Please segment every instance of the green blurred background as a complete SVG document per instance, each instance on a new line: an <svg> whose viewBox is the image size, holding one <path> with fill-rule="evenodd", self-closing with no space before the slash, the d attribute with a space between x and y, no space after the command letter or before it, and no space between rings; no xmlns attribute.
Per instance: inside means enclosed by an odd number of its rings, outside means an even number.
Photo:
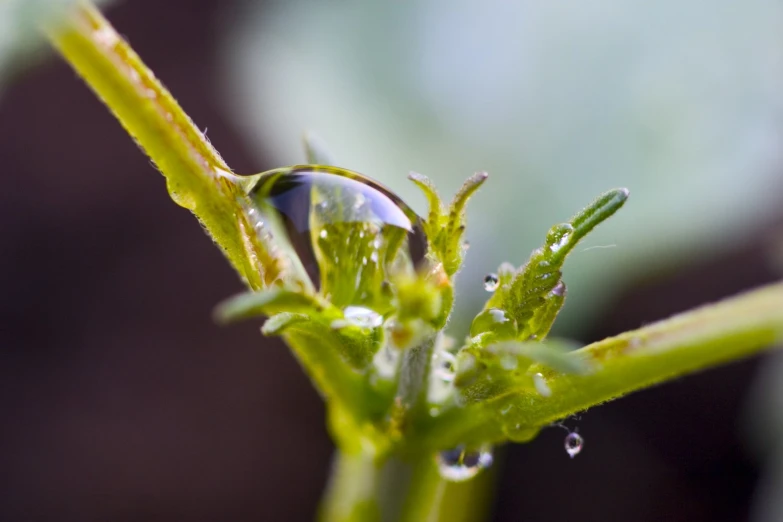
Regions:
<svg viewBox="0 0 783 522"><path fill-rule="evenodd" d="M552 223L565 220L600 192L620 185L632 189L627 207L578 247L565 267L569 297L556 333L588 342L781 277L783 263L783 5L779 0L534 2L444 2L130 0L109 5L107 14L239 173L247 174L302 161L301 135L312 130L328 143L340 165L379 179L423 213L424 200L404 177L412 169L432 178L447 198L475 170L487 170L491 178L469 207L469 254L458 284L459 307L450 328L459 337L485 298L481 278L504 260L521 265ZM167 200L163 180L72 71L30 38L35 15L65 1L1 0L0 9L0 150L5 182L0 201L3 248L0 288L4 295L0 334L5 427L0 435L0 517L14 520L305 520L313 512L327 472L329 449L319 400L281 344L260 337L255 325L221 329L210 323L211 306L240 289L236 278L190 216ZM570 462L561 448L563 431L547 430L532 444L511 448L502 460L494 520L780 520L780 414L779 357L769 356L688 378L589 412L576 422L586 440L585 453ZM747 390L759 366L762 374L749 396Z"/></svg>

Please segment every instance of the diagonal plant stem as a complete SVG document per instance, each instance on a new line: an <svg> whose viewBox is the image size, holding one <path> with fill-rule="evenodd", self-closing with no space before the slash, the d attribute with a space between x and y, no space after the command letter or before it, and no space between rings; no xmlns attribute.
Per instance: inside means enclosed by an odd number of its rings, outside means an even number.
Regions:
<svg viewBox="0 0 783 522"><path fill-rule="evenodd" d="M236 210L245 207L247 202L241 178L233 175L224 161L171 95L96 8L87 2L77 2L65 19L45 26L44 31L57 49L111 110L123 126L155 163L165 177L172 199L195 214L248 286L255 289L261 288L275 280L279 275L277 264L252 231L253 225L244 213Z"/></svg>
<svg viewBox="0 0 783 522"><path fill-rule="evenodd" d="M674 316L668 319L591 344L573 352L567 356L589 364L594 370L582 375L561 373L540 365L534 365L528 372L542 374L551 393L547 398L529 387L511 389L492 399L500 406L513 405L513 417L519 425L516 433L502 433L485 408L468 406L469 414L465 411L446 412L422 429L419 445L433 449L448 447L455 440L474 442L502 439L509 435L518 442L532 438L540 428L558 420L629 393L687 374L752 355L783 343L783 283L776 283Z"/></svg>

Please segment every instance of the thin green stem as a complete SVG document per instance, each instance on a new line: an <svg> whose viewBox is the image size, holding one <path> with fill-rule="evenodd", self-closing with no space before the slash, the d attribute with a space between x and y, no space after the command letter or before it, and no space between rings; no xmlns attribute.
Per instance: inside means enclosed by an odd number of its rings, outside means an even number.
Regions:
<svg viewBox="0 0 783 522"><path fill-rule="evenodd" d="M338 451L334 455L330 480L323 498L319 515L320 522L344 522L379 521L381 516L377 495L380 470L372 455L362 452L350 453Z"/></svg>
<svg viewBox="0 0 783 522"><path fill-rule="evenodd" d="M541 373L550 392L546 397L530 386L509 389L491 400L498 407L490 409L484 404L445 412L422 427L417 445L435 450L450 447L457 443L483 442L503 439L509 436L519 441L531 438L542 426L634 391L649 387L676 377L749 356L780 344L783 339L783 283L777 283L675 316L669 319L592 344L567 355L590 365L594 370L583 375L562 373L540 365L534 365L528 373ZM494 419L495 411L509 411L500 426Z"/></svg>
<svg viewBox="0 0 783 522"><path fill-rule="evenodd" d="M166 178L169 191L175 202L193 212L215 240L239 274L251 288L261 288L279 277L280 268L253 231L253 224L241 209L247 207L248 203L240 178L232 174L224 161L171 95L96 8L87 2L80 2L71 11L68 16L54 24L47 25L44 30L54 46L110 109L123 126L155 163Z"/></svg>

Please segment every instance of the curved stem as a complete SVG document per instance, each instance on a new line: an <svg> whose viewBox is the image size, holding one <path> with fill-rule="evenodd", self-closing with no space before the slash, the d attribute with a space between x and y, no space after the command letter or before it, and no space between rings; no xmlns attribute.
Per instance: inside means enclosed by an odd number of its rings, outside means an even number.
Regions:
<svg viewBox="0 0 783 522"><path fill-rule="evenodd" d="M43 28L52 43L68 62L105 103L127 131L150 157L166 178L172 199L195 214L223 251L230 262L250 287L260 288L274 280L279 274L278 264L259 241L247 216L236 209L242 208L246 198L241 178L233 175L221 157L161 83L95 7L86 1L77 3L65 18Z"/></svg>
<svg viewBox="0 0 783 522"><path fill-rule="evenodd" d="M365 453L347 453L337 450L333 458L332 469L329 482L323 498L319 514L319 520L326 522L376 521L381 519L376 495L378 487L379 475L379 468L376 464L372 455Z"/></svg>

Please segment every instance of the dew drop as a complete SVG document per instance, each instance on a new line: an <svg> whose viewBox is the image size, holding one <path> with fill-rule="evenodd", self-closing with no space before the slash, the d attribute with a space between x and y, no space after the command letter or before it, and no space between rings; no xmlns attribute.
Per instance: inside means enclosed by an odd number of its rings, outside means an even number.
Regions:
<svg viewBox="0 0 783 522"><path fill-rule="evenodd" d="M355 326L366 328L374 328L380 326L383 321L383 317L376 312L367 308L359 306L348 306L343 311L346 321Z"/></svg>
<svg viewBox="0 0 783 522"><path fill-rule="evenodd" d="M545 379L542 373L539 372L533 375L533 381L536 391L543 397L549 397L553 394Z"/></svg>
<svg viewBox="0 0 783 522"><path fill-rule="evenodd" d="M470 332L471 336L475 336L481 333L488 332L492 332L503 338L515 337L517 333L517 326L516 321L512 318L508 317L504 310L497 308L490 308L477 315L472 324Z"/></svg>
<svg viewBox="0 0 783 522"><path fill-rule="evenodd" d="M563 223L555 226L548 232L546 242L551 252L557 252L568 243L571 234L574 230L573 226L567 223Z"/></svg>
<svg viewBox="0 0 783 522"><path fill-rule="evenodd" d="M440 452L436 456L437 465L441 476L446 480L454 482L460 482L468 480L474 477L482 470L491 466L493 462L491 447L487 446L482 446L481 448L469 450L463 446L459 446L453 449Z"/></svg>
<svg viewBox="0 0 783 522"><path fill-rule="evenodd" d="M484 289L489 292L494 292L498 288L499 284L499 279L497 275L493 273L489 273L484 278Z"/></svg>
<svg viewBox="0 0 783 522"><path fill-rule="evenodd" d="M433 356L433 373L442 383L449 383L453 381L455 377L455 368L456 358L454 354L445 350L440 350Z"/></svg>
<svg viewBox="0 0 783 522"><path fill-rule="evenodd" d="M566 292L566 286L564 282L563 281L559 281L556 285L551 291L551 294L560 297L564 296Z"/></svg>
<svg viewBox="0 0 783 522"><path fill-rule="evenodd" d="M583 448L584 442L583 438L579 434L575 432L570 432L566 437L564 442L564 446L567 453L572 459L581 452Z"/></svg>

